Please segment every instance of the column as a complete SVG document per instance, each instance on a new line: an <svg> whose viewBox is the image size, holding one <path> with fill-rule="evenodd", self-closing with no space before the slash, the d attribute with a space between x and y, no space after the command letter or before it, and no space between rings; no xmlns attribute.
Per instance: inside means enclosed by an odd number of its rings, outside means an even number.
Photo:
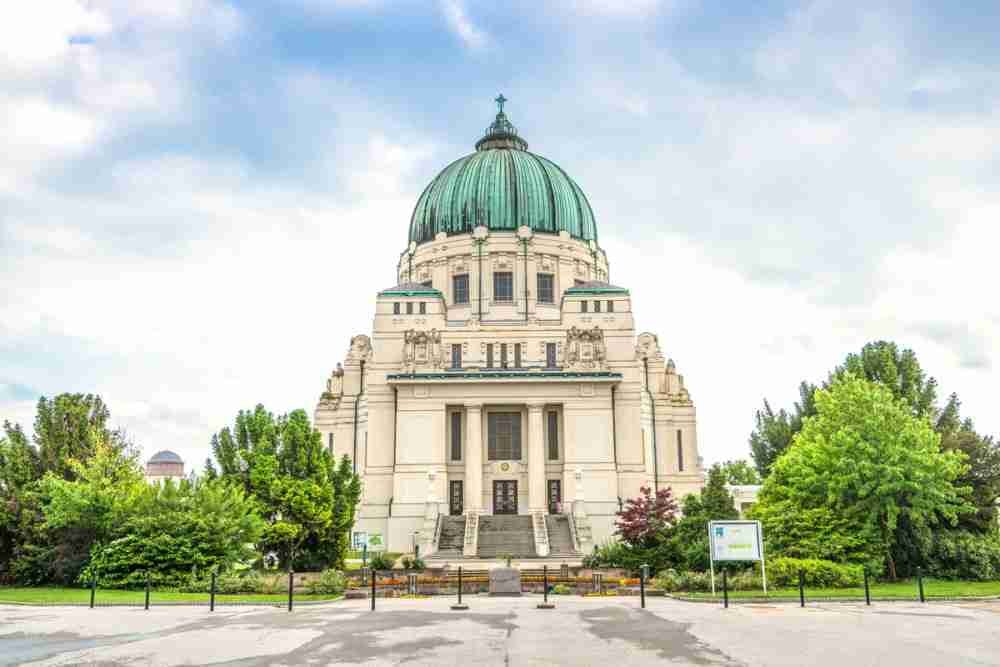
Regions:
<svg viewBox="0 0 1000 667"><path fill-rule="evenodd" d="M544 404L529 404L528 445L529 512L547 512L547 508L545 482L546 478L545 469L546 458L543 425Z"/></svg>
<svg viewBox="0 0 1000 667"><path fill-rule="evenodd" d="M465 461L465 513L480 513L482 509L482 478L483 474L482 453L482 403L466 403L466 412L467 434L464 453Z"/></svg>

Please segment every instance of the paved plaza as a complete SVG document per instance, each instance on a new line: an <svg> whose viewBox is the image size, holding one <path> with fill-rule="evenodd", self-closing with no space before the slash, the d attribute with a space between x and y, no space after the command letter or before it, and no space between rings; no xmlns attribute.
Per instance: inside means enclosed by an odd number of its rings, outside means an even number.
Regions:
<svg viewBox="0 0 1000 667"><path fill-rule="evenodd" d="M293 613L271 608L227 608L212 613L197 607L121 608L47 608L0 606L0 665L188 665L192 664L257 665L598 665L605 667L657 664L700 665L1000 665L1000 603L881 603L869 608L856 604L815 604L804 609L788 604L742 604L723 611L721 606L651 598L644 612L635 598L588 599L558 596L555 611L537 610L535 597L495 598L469 596L469 612L450 611L450 599L378 600L379 609L372 614L365 599L298 608Z"/></svg>

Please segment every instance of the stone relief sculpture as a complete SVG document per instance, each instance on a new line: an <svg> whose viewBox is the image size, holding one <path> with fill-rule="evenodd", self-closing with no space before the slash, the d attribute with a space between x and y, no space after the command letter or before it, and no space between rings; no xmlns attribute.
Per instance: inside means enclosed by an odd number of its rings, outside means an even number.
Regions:
<svg viewBox="0 0 1000 667"><path fill-rule="evenodd" d="M411 329L404 332L403 364L406 371L413 374L418 368L436 370L443 368L440 332L436 328L429 331L420 331Z"/></svg>
<svg viewBox="0 0 1000 667"><path fill-rule="evenodd" d="M362 334L351 337L349 350L346 359L346 363L357 363L361 361L369 361L372 355L372 348L369 336Z"/></svg>
<svg viewBox="0 0 1000 667"><path fill-rule="evenodd" d="M639 335L637 339L636 352L636 359L662 360L663 356L658 341L658 337L654 334L646 332Z"/></svg>
<svg viewBox="0 0 1000 667"><path fill-rule="evenodd" d="M565 348L565 367L569 370L601 370L606 369L606 350L603 331L597 325L591 329L583 329L573 326L567 333Z"/></svg>

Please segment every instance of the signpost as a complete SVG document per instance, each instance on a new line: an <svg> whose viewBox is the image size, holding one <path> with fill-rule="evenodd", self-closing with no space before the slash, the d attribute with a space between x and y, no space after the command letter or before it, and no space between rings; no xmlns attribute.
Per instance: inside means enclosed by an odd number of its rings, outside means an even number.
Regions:
<svg viewBox="0 0 1000 667"><path fill-rule="evenodd" d="M715 592L714 562L719 561L759 561L761 565L763 588L766 597L767 587L762 528L759 521L733 521L712 521L708 522L710 558L711 584L713 596Z"/></svg>

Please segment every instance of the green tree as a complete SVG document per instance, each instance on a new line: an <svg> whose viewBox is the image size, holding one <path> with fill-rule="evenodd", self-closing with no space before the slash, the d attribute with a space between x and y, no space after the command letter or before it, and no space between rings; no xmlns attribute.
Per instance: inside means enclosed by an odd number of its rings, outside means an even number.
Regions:
<svg viewBox="0 0 1000 667"><path fill-rule="evenodd" d="M31 484L37 480L40 474L40 465L37 452L23 432L20 426L5 422L3 435L0 439L0 581L5 579L20 539L20 525L24 495Z"/></svg>
<svg viewBox="0 0 1000 667"><path fill-rule="evenodd" d="M859 354L849 354L844 363L835 369L826 385L848 374L874 382L890 390L894 397L903 401L915 416L930 417L934 414L937 388L936 380L925 373L913 351L909 349L900 350L895 343L887 341L877 341L866 344Z"/></svg>
<svg viewBox="0 0 1000 667"><path fill-rule="evenodd" d="M682 501L682 516L671 533L669 539L673 552L678 559L678 566L684 569L703 571L709 569L708 522L714 520L728 520L737 519L739 515L731 495L726 488L727 480L723 467L717 464L710 468L705 486L696 494L690 494Z"/></svg>
<svg viewBox="0 0 1000 667"><path fill-rule="evenodd" d="M50 400L44 397L38 400L34 425L34 440L38 448L42 472L49 472L71 480L73 473L71 461L83 462L93 456L98 440L124 447L123 443L106 427L110 416L109 410L99 396L90 394L75 394L63 393Z"/></svg>
<svg viewBox="0 0 1000 667"><path fill-rule="evenodd" d="M776 413L765 398L763 410L755 412L755 427L750 437L751 456L761 478L766 478L774 462L790 445L794 436L801 428L804 419L816 413L813 396L817 386L804 381L799 386L800 399L794 406L794 410L790 413L782 409Z"/></svg>
<svg viewBox="0 0 1000 667"><path fill-rule="evenodd" d="M734 485L757 485L761 484L761 478L757 470L751 464L744 460L740 459L736 460L725 461L721 466L727 484Z"/></svg>
<svg viewBox="0 0 1000 667"><path fill-rule="evenodd" d="M212 439L212 449L219 464L220 478L241 486L260 503L262 515L266 522L261 547L280 552L286 565L301 561L317 567L342 565L349 543L348 536L361 490L360 481L346 457L338 467L330 452L323 445L319 432L313 429L305 412L299 409L277 419L259 404L253 411L240 411L233 428L225 428Z"/></svg>
<svg viewBox="0 0 1000 667"><path fill-rule="evenodd" d="M776 461L761 493L759 512L766 513L771 505L785 503L786 512L825 509L851 523L861 534L873 540L872 554L884 558L890 577L896 578L894 551L897 545L897 528L901 519L918 528L936 525L943 520L954 525L960 516L973 510L967 499L971 490L956 483L967 470L961 454L940 450L940 438L928 420L915 416L911 405L886 387L844 373L826 389L815 392L817 415L807 419L791 447Z"/></svg>

